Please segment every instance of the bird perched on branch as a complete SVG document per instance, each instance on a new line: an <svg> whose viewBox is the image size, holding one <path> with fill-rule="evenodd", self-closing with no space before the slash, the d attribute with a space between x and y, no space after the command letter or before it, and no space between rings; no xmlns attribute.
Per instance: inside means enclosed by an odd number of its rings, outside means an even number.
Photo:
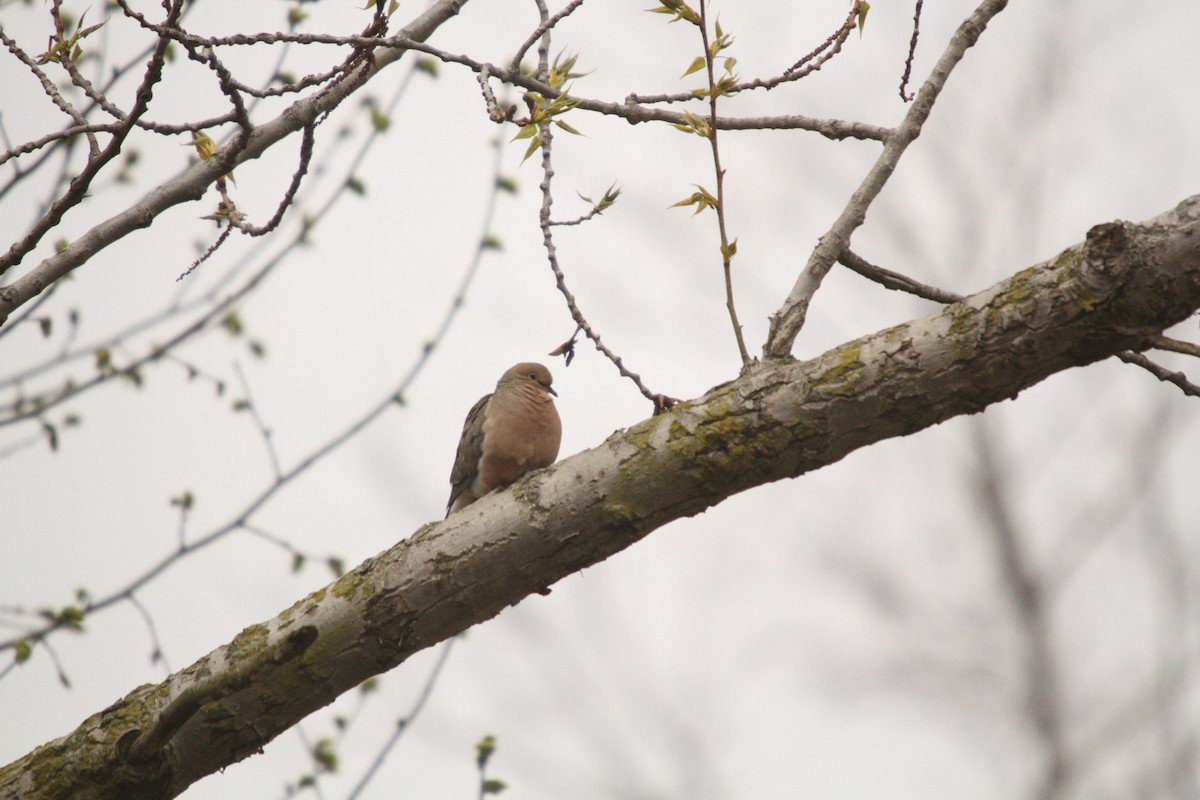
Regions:
<svg viewBox="0 0 1200 800"><path fill-rule="evenodd" d="M557 457L561 439L561 423L551 395L558 396L552 387L552 377L547 367L537 363L519 363L502 374L493 393L484 396L472 407L465 421L450 479L452 488L447 508L447 516L494 490L508 486L526 473L552 464Z"/></svg>

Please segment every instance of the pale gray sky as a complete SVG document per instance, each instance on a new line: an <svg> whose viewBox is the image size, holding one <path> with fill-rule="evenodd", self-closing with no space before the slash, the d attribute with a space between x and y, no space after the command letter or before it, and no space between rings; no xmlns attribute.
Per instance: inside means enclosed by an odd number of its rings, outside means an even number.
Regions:
<svg viewBox="0 0 1200 800"><path fill-rule="evenodd" d="M1113 362L1057 376L984 414L870 448L812 475L747 492L696 518L680 522L470 632L455 650L428 706L363 798L475 796L474 743L489 732L500 740L492 771L519 798L1010 798L1030 792L1042 757L1019 691L1021 652L976 494L978 425L1005 472L1014 517L1036 563L1072 570L1055 584L1054 637L1072 742L1082 743L1126 694L1133 696L1167 660L1180 659L1194 684L1194 587L1200 406L1142 371ZM434 333L473 254L491 181L492 138L516 133L488 122L474 75L444 64L436 81L417 75L363 170L367 197L346 197L240 310L248 337L266 344L264 361L218 330L185 345L178 356L228 385L224 396L170 363L147 369L143 390L115 382L57 410L82 416L54 454L42 443L0 461L4 556L0 561L0 606L65 606L80 586L99 598L121 588L176 546L180 519L170 497L195 494L186 536L195 539L226 523L271 482L271 465L249 415L232 413L239 363L286 469L392 390ZM1093 223L1155 216L1200 188L1199 5L1183 0L1149 5L1099 0L1011 4L968 55L853 244L864 258L959 293L979 290L1080 240ZM511 362L543 359L555 372L567 457L649 414L645 401L586 343L569 369L543 355L574 330L540 248L537 158L520 165L523 142L504 146L503 170L521 189L500 199L493 227L504 249L486 256L458 319L399 407L275 498L253 521L302 550L358 564L443 513L454 450L465 412ZM713 181L705 141L665 128L574 113L569 119L586 137L556 137L556 217L574 217L615 181L625 193L600 220L557 232L565 275L589 320L653 389L686 399L736 375L739 361L726 316L713 218L666 206ZM739 310L752 354L797 272L879 151L876 143L827 141L812 133L723 133ZM320 563L293 575L286 552L242 531L180 562L138 594L176 671L330 580ZM63 689L44 651L0 681L2 764L69 730L137 685L163 679L138 611L126 603L87 620L87 632L50 640L73 686ZM0 340L0 377L46 357L63 340L66 309L81 310L80 344L161 307L212 228L213 192L93 258L52 302L58 337L44 342L34 325ZM644 1L587 4L555 34L554 48L580 54L575 93L609 100L694 86L678 79L697 49L691 30L646 12ZM910 32L912 4L877 2L841 57L794 87L727 100L729 114L796 113L894 125L906 110L896 93ZM835 29L845 2L717 4L742 76L768 75L791 63ZM935 309L835 270L817 297L796 351L802 357ZM338 748L342 769L321 781L325 798L344 798L420 689L436 650L388 674ZM437 47L503 63L537 22L533 3L475 1L433 37ZM399 63L317 130L317 158L299 207L316 209L340 180L366 129L358 97L389 99L407 69ZM298 733L288 731L261 754L193 786L185 798L274 797L309 768ZM1196 730L1195 702L1179 702L1157 739L1127 739L1083 762L1091 787L1133 797L1128 773ZM186 165L188 148L148 141L133 187L102 187L62 228L71 239ZM27 140L58 121L26 71L6 54L0 61L0 115L10 140ZM294 166L298 137L236 172L235 200L260 224L272 212ZM154 118L175 121L221 113L222 99L202 67L184 62L156 94ZM281 3L198 4L193 17L198 34L278 29ZM279 238L229 241L183 288L193 297L253 250L253 270L297 228L293 213ZM914 75L922 80L973 2L926 4ZM0 3L4 30L34 49L50 34L45 6ZM368 19L352 2L305 4L307 30L353 33ZM42 181L0 200L0 241L11 242L48 191ZM265 79L275 62L265 48L244 48L228 58L247 82ZM335 735L331 716L355 713L350 695L302 724L309 741ZM300 75L332 63L330 51L291 49L286 69ZM179 327L169 324L113 352L119 363ZM38 431L29 425L0 428L0 449ZM131 33L124 23L107 32L118 50ZM53 379L91 374L86 360ZM1197 340L1194 319L1179 334Z"/></svg>

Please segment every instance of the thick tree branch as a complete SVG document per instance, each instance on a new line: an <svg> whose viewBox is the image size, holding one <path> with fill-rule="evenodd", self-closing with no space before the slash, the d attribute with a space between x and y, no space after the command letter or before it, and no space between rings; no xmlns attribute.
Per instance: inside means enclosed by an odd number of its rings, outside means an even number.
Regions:
<svg viewBox="0 0 1200 800"><path fill-rule="evenodd" d="M1147 346L1158 333L1200 309L1200 200L1199 194L1166 214L1139 225L1117 222L1095 226L1082 244L929 316L855 340L808 362L768 361L702 397L612 435L608 440L417 532L274 618L244 630L236 639L158 685L139 687L65 736L0 770L0 800L174 797L198 779L257 752L274 737L345 691L570 575L621 550L670 521L695 514L751 487L794 476L834 463L856 449L983 410L1061 371L1105 359L1122 350ZM208 703L188 717L147 763L133 766L125 755L134 732L171 729L158 721L190 687L242 669L249 660L255 664L253 683ZM296 659L262 658L309 625L317 636Z"/></svg>

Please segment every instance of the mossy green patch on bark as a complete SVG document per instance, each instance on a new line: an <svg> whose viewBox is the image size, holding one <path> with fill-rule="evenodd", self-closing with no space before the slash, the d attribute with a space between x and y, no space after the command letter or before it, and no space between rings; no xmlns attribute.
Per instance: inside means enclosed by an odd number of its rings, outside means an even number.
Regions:
<svg viewBox="0 0 1200 800"><path fill-rule="evenodd" d="M353 600L361 590L367 596L374 594L375 588L374 584L361 574L352 571L345 574L332 585L331 590L334 596L347 601Z"/></svg>
<svg viewBox="0 0 1200 800"><path fill-rule="evenodd" d="M229 645L226 652L226 658L232 663L238 663L247 658L253 658L260 654L267 643L269 635L269 631L266 625L258 624L244 629Z"/></svg>

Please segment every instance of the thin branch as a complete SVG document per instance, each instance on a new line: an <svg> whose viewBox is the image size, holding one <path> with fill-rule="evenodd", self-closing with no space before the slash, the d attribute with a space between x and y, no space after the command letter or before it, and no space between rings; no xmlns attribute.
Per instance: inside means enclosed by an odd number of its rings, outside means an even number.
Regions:
<svg viewBox="0 0 1200 800"><path fill-rule="evenodd" d="M146 27L184 44L199 47L244 46L281 43L324 44L377 48L381 50L416 51L430 55L444 62L463 65L478 73L486 67L489 74L509 84L541 93L549 99L557 98L561 92L534 77L523 75L517 70L509 69L437 48L408 33L401 33L383 38L359 35L341 35L310 33L261 33L250 36L241 34L224 37L205 37L175 29L168 30L147 22ZM806 117L801 115L785 115L770 117L744 118L721 118L717 127L734 130L761 129L809 129L835 140L850 138L885 141L892 133L891 129L860 123ZM675 123L684 121L683 112L672 112L641 105L634 95L629 95L622 104L579 98L579 108L624 118L633 123L659 121Z"/></svg>
<svg viewBox="0 0 1200 800"><path fill-rule="evenodd" d="M89 158L82 171L71 180L68 190L54 202L40 220L0 258L0 275L22 260L41 240L43 236L59 224L66 211L79 203L86 195L91 182L103 167L121 153L126 138L134 126L134 122L144 114L152 97L154 86L161 80L168 40L163 38L158 41L137 91L133 107L128 116L114 132L106 147L99 154ZM6 319L11 309L5 308L13 292L13 284L0 290L0 324ZM183 0L172 0L167 11L167 24L176 24L183 5ZM44 282L39 289L48 285Z"/></svg>
<svg viewBox="0 0 1200 800"><path fill-rule="evenodd" d="M0 325L4 322L11 312L60 278L78 267L106 246L147 225L161 212L175 205L193 200L207 187L239 163L256 158L281 139L302 128L336 106L362 83L357 81L349 81L295 103L273 120L258 126L243 150L233 143L222 148L212 158L198 163L153 191L136 204L97 225L57 254L46 259L28 273L0 289ZM405 42L415 42L428 36L444 22L459 12L468 0L439 0L434 5L411 22L400 38ZM401 57L407 46L399 44L396 48L377 56L372 74ZM176 29L169 29L170 38L187 38ZM16 252L28 251L24 242L13 246ZM370 43L377 44L382 40L366 37ZM113 144L119 148L119 137L114 136ZM163 46L168 39L161 39L158 45ZM131 119L140 115L131 113Z"/></svg>
<svg viewBox="0 0 1200 800"><path fill-rule="evenodd" d="M716 213L718 222L727 310L730 318L743 369L751 364L751 359L745 344L742 327L738 319L733 292L731 263L735 253L735 246L729 242L726 224L726 196L724 190L725 171L721 163L716 124L718 96L713 49L710 45L707 26L707 0L699 0L700 32L705 62L708 89L709 113L707 137L710 144L716 184ZM723 41L716 46L723 46Z"/></svg>
<svg viewBox="0 0 1200 800"><path fill-rule="evenodd" d="M605 192L600 201L593 201L580 195L586 202L592 203L592 208L584 214L571 220L552 220L549 225L559 227L569 227L581 225L600 215L612 205L620 194L622 190L614 184Z"/></svg>
<svg viewBox="0 0 1200 800"><path fill-rule="evenodd" d="M90 601L82 610L86 618L126 600L187 556L225 538L230 533L240 529L273 497L329 454L362 432L388 409L412 379L412 371L397 389L378 402L348 427L312 451L291 468L275 479L230 520L203 535L179 547L137 576L126 587L98 600ZM0 652L12 648L20 640L44 642L49 635L65 626L61 621L53 621L18 638L0 642ZM414 372L424 363L423 357Z"/></svg>
<svg viewBox="0 0 1200 800"><path fill-rule="evenodd" d="M963 301L964 296L921 283L905 275L873 265L847 248L839 257L837 261L855 272L890 289L907 293L942 304L948 304Z"/></svg>
<svg viewBox="0 0 1200 800"><path fill-rule="evenodd" d="M446 663L454 643L459 640L457 636L446 641L416 701L406 716L398 720L395 729L373 760L371 764L347 797L347 800L356 800L369 783L376 775L388 756L405 732L409 729L428 701Z"/></svg>
<svg viewBox="0 0 1200 800"><path fill-rule="evenodd" d="M509 72L519 72L523 58L528 51L540 38L551 30L563 19L575 11L583 4L584 0L572 0L566 6L553 16L543 18L538 26L518 49L510 63Z"/></svg>
<svg viewBox="0 0 1200 800"><path fill-rule="evenodd" d="M289 206L293 203L304 176L308 170L313 153L315 129L312 124L304 126L299 156L299 163L292 176L291 182L270 220L264 226L255 226L239 220L234 220L233 225L243 232L253 236L261 236L271 232L277 228Z"/></svg>
<svg viewBox="0 0 1200 800"><path fill-rule="evenodd" d="M913 30L904 69L901 80L899 90L900 97L906 102L911 102L916 96L906 90L911 76L911 72L919 37L921 14L924 0L916 0L913 21Z"/></svg>
<svg viewBox="0 0 1200 800"><path fill-rule="evenodd" d="M131 594L127 599L140 615L145 625L152 644L151 661L157 663L161 663L167 676L171 674L172 670L163 649L156 625L151 615L135 594Z"/></svg>
<svg viewBox="0 0 1200 800"><path fill-rule="evenodd" d="M25 142L21 145L0 153L0 166L10 160L35 151L50 144L82 134L107 133L113 133L118 126L117 122L103 124L88 124L72 126L58 131L46 134L39 138Z"/></svg>
<svg viewBox="0 0 1200 800"><path fill-rule="evenodd" d="M510 105L506 108L501 108L490 85L488 65L483 65L477 74L477 81L480 85L490 119L494 122L499 123L511 120L516 110L515 105Z"/></svg>
<svg viewBox="0 0 1200 800"><path fill-rule="evenodd" d="M219 541L233 531L250 528L249 520L278 493L330 453L344 445L368 427L393 404L403 405L405 393L418 376L460 312L466 291L476 274L484 249L481 242L458 291L449 304L433 337L423 344L415 361L393 391L389 393L339 433L315 449L276 479L229 520L164 557L133 580L126 587L98 600L91 600L83 610L86 618L125 600L164 573L185 556ZM12 649L18 641L45 643L50 635L65 626L60 622L52 622L15 638L0 642L0 652ZM498 182L493 174L491 200L488 206L484 231L488 228L499 191ZM261 269L252 280L252 284L262 280L278 260ZM495 169L498 173L500 161L500 147L498 142ZM322 214L331 207L335 198L331 198L323 209ZM403 94L403 86L393 100L393 106Z"/></svg>
<svg viewBox="0 0 1200 800"><path fill-rule="evenodd" d="M234 360L234 370L246 400L246 407L252 418L266 449L275 479L279 480L282 476L278 455L274 445L272 431L264 422L250 391L249 385L242 370L239 362Z"/></svg>
<svg viewBox="0 0 1200 800"><path fill-rule="evenodd" d="M546 251L548 263L555 277L556 287L565 299L570 314L577 326L594 344L597 349L616 366L620 375L632 381L643 396L654 404L656 413L675 404L677 400L666 395L652 392L643 382L640 376L625 367L622 359L603 343L582 313L573 295L567 287L564 274L557 259L557 249L554 241L552 215L553 197L551 189L554 173L551 154L553 138L550 124L542 124L540 128L543 178L539 186L542 196L542 203L539 213L539 223L543 236L543 245ZM543 38L540 48L540 71L544 74L548 69L549 34ZM566 353L569 348L565 345L555 350L554 354ZM540 8L543 0L538 0Z"/></svg>
<svg viewBox="0 0 1200 800"><path fill-rule="evenodd" d="M1161 381L1172 383L1178 387L1186 395L1194 397L1200 397L1200 386L1189 381L1184 373L1167 369L1157 364L1142 354L1127 350L1116 354L1119 359L1125 362L1139 366L1149 372Z"/></svg>
<svg viewBox="0 0 1200 800"><path fill-rule="evenodd" d="M178 345L196 335L242 298L258 287L288 254L305 242L311 229L327 216L336 203L348 190L348 182L343 179L319 209L308 217L298 233L242 285L176 334L166 337L166 344L157 344L145 355L114 371L103 371L82 382L68 382L67 387L55 395L38 397L24 409L15 408L9 417L0 417L0 427L25 420L132 370L138 370L163 357ZM223 285L219 282L199 298L186 304L176 305L133 324L120 333L80 348L67 355L64 359L91 358L97 349L113 348L119 341L170 319L180 312L203 306L217 297ZM16 384L49 370L63 359L54 359L0 380L0 387ZM380 132L373 128L347 168L347 174L354 175L380 137ZM393 113L409 86L416 70L410 69L399 84L387 107L387 114ZM34 304L39 305L47 293L43 293ZM0 329L0 337L8 331L7 326ZM487 214L490 221L491 207ZM56 284L48 292L56 290Z"/></svg>
<svg viewBox="0 0 1200 800"><path fill-rule="evenodd" d="M821 69L826 63L840 52L846 40L856 25L860 6L859 2L854 2L845 21L817 47L778 75L771 78L751 80L737 83L727 89L727 93L731 95L750 90L759 89L770 90L782 84L796 81ZM629 98L634 102L647 104L687 102L697 98L689 92L679 92L669 94L647 95L632 94Z"/></svg>
<svg viewBox="0 0 1200 800"><path fill-rule="evenodd" d="M65 100L55 85L31 56L25 53L23 49L0 28L0 41L14 56L31 70L40 83L45 94L64 113L71 118L77 128L85 129L90 127L85 117L71 104ZM87 131L91 158L96 158L99 154L99 148L93 133ZM55 7L54 13L57 23L61 24Z"/></svg>
<svg viewBox="0 0 1200 800"><path fill-rule="evenodd" d="M771 359L788 357L804 324L811 301L828 271L847 247L854 232L864 222L868 208L887 182L907 147L917 138L949 76L969 48L974 45L990 21L1006 7L1008 0L984 0L971 16L961 24L900 125L887 140L878 159L827 233L822 236L784 303L771 319L767 342L764 346L764 357Z"/></svg>
<svg viewBox="0 0 1200 800"><path fill-rule="evenodd" d="M14 175L0 190L0 200L22 181L37 172L59 148L66 147L68 152L73 140L68 138L57 141L52 144L50 150L45 153L30 167L24 170L16 171ZM128 72L136 66L140 64L153 53L155 45L149 45L136 54L123 65L114 69L102 91L109 91ZM180 20L184 19L195 5L190 3L180 16ZM81 113L86 117L95 107L94 101L91 106L85 107Z"/></svg>

